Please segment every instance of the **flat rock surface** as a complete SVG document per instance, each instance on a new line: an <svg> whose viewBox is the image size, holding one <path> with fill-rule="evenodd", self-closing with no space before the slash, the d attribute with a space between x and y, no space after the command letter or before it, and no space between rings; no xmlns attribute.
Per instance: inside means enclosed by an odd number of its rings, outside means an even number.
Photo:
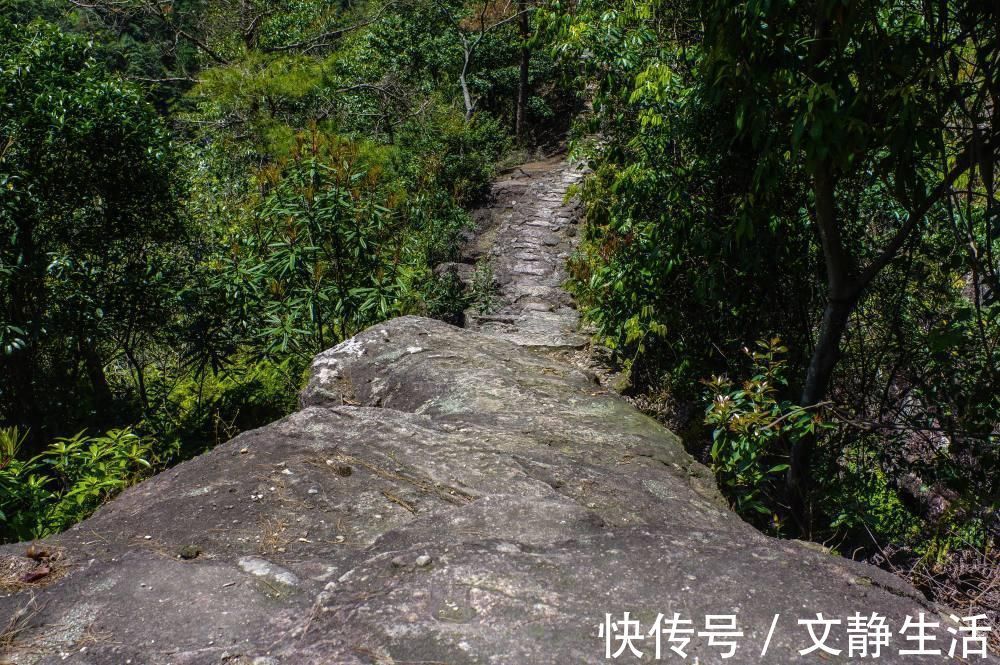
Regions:
<svg viewBox="0 0 1000 665"><path fill-rule="evenodd" d="M897 653L915 646L898 633L907 615L941 622L936 645L948 651L947 619L896 577L799 543L765 538L727 509L709 471L687 456L676 436L597 384L591 374L533 348L561 347L574 334L567 310L558 326L533 329L531 302L559 303L555 272L532 284L541 294L508 299L509 315L525 318L508 328L479 325L479 332L408 316L372 328L317 356L297 414L249 433L131 488L81 524L42 544L55 557L51 575L0 594L0 662L27 664L209 664L558 664L607 662L606 621L639 621L612 625L612 662L848 663L846 655L799 654L813 643L800 619L837 618L826 646L847 650L846 624L854 612L880 613L893 633L878 662L943 662ZM663 641L659 660L650 630L660 614L692 621L690 643ZM23 544L0 547L0 575L32 567ZM733 615L740 637L707 636L705 615ZM570 246L565 226L545 229L560 239L549 247ZM515 277L506 293L516 295L529 280ZM724 658L728 638L738 642L733 658ZM618 639L625 629L643 636L626 643ZM551 182L568 179L558 166Z"/></svg>

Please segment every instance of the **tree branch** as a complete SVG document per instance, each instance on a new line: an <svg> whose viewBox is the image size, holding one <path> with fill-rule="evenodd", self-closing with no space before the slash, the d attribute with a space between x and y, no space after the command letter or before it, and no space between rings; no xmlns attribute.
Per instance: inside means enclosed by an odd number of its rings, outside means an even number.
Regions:
<svg viewBox="0 0 1000 665"><path fill-rule="evenodd" d="M968 143L957 158L955 164L942 181L909 213L907 221L897 232L879 255L864 271L858 280L856 288L860 291L894 258L915 228L937 202L946 195L954 184L972 165L973 145ZM1000 142L1000 134L996 134L982 144L983 149L988 151L995 150Z"/></svg>

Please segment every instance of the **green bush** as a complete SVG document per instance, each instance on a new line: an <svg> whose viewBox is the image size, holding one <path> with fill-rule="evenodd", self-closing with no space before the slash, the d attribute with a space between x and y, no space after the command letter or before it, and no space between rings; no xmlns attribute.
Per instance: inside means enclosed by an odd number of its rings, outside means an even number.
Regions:
<svg viewBox="0 0 1000 665"><path fill-rule="evenodd" d="M296 2L239 30L209 6L176 7L171 19L191 36L161 49L162 26L151 25L140 8L99 1L93 10L46 11L17 2L15 19L45 18L56 23L0 24L0 85L13 102L0 108L0 368L0 424L19 426L8 433L3 460L0 539L29 538L66 528L139 476L138 459L164 466L202 452L248 428L262 425L293 410L304 370L314 354L377 322L402 314L421 313L457 320L473 298L453 278L435 279L434 267L453 260L471 217L465 210L486 194L497 161L508 147L520 42L513 24L494 32L479 52L470 79L482 104L469 119L462 111L457 82L461 34L445 13L410 4L386 6L378 19L327 40L326 27L370 15L366 4L349 10ZM128 424L136 429L57 439L73 432L101 432ZM554 66L550 57L533 58L533 73ZM550 88L533 87L533 99Z"/></svg>
<svg viewBox="0 0 1000 665"><path fill-rule="evenodd" d="M710 465L735 510L748 520L760 526L780 529L782 517L778 508L781 498L783 474L788 468L787 460L790 447L803 436L815 436L820 429L826 426L815 413L780 397L787 386L785 357L787 350L777 338L757 342L758 350L750 352L753 376L738 386L726 377L717 377L705 382L709 389L705 423L713 427Z"/></svg>
<svg viewBox="0 0 1000 665"><path fill-rule="evenodd" d="M81 432L72 437L57 439L39 454L26 459L18 458L27 434L15 427L0 429L0 542L20 541L39 538L58 532L83 519L120 491L134 484L152 471L154 462L152 442L140 437L127 428L111 430L100 436L88 436Z"/></svg>
<svg viewBox="0 0 1000 665"><path fill-rule="evenodd" d="M453 325L462 325L464 309L469 305L470 299L466 293L465 288L455 272L451 271L434 277L431 282L424 300L426 315L435 318L442 320Z"/></svg>
<svg viewBox="0 0 1000 665"><path fill-rule="evenodd" d="M166 463L175 463L206 451L239 433L277 420L295 409L298 394L304 383L306 361L296 357L289 357L278 362L268 359L255 360L245 355L230 357L226 367L217 372L206 371L199 374L187 374L177 379L155 375L152 382L158 394L159 407L156 413L141 424L142 429L157 432L158 456Z"/></svg>
<svg viewBox="0 0 1000 665"><path fill-rule="evenodd" d="M496 311L501 303L498 286L495 279L492 264L484 258L476 263L471 286L471 303L480 314L490 314Z"/></svg>
<svg viewBox="0 0 1000 665"><path fill-rule="evenodd" d="M488 114L480 113L467 123L460 111L453 107L435 103L425 114L408 122L401 128L397 141L399 154L406 158L399 169L406 174L406 181L419 189L439 189L448 193L459 205L474 202L486 193L497 161L510 145L509 138L500 123Z"/></svg>

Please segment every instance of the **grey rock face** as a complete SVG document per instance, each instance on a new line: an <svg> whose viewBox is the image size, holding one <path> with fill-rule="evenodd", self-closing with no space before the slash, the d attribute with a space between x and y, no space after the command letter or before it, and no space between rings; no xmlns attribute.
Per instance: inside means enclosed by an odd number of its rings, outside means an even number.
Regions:
<svg viewBox="0 0 1000 665"><path fill-rule="evenodd" d="M948 651L945 620L915 592L890 574L799 545L765 538L728 511L709 472L686 455L677 437L595 383L591 375L536 351L564 333L543 327L532 337L533 302L557 303L533 297L508 300L515 328L466 330L428 319L407 316L372 328L316 357L300 411L269 426L248 433L130 489L84 522L46 544L62 552L65 569L55 582L0 596L0 630L11 620L19 629L9 640L7 662L26 664L378 663L537 664L656 662L654 638L646 634L660 615L691 620L694 631L705 631L705 615L734 615L741 636L733 659L707 636L693 635L681 661L663 637L662 661L707 663L827 662L799 652L813 644L797 619L838 618L827 645L846 650L846 620L856 612L882 614L894 633L880 663L943 662L896 653L912 646L898 633L907 615L942 622L936 645ZM600 630L626 613L641 624L643 638L610 662ZM22 558L24 546L0 547L0 566ZM194 559L177 555L184 546L198 548ZM781 616L761 657L775 615ZM828 662L847 662L846 651ZM624 644L612 639L612 654Z"/></svg>

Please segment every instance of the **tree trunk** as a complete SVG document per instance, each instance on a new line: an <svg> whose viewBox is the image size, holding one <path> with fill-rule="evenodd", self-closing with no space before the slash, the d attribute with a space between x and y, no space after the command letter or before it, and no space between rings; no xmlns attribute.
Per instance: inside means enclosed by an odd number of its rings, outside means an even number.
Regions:
<svg viewBox="0 0 1000 665"><path fill-rule="evenodd" d="M94 393L94 399L99 421L103 424L109 422L113 403L113 397L106 376L103 363L92 341L81 338L78 344L78 348L82 357L86 371Z"/></svg>
<svg viewBox="0 0 1000 665"><path fill-rule="evenodd" d="M465 108L465 121L469 122L473 115L475 108L475 104L472 98L471 92L468 86L467 78L467 74L470 64L472 55L472 51L468 45L464 43L463 65L459 75L459 80Z"/></svg>
<svg viewBox="0 0 1000 665"><path fill-rule="evenodd" d="M830 299L825 308L819 336L813 351L800 399L801 406L813 406L818 403L826 396L835 367L840 355L840 344L856 302ZM804 497L811 485L812 454L815 448L816 440L815 435L806 435L796 441L791 450L787 480L789 495L793 510L799 517L803 516Z"/></svg>
<svg viewBox="0 0 1000 665"><path fill-rule="evenodd" d="M518 143L523 143L526 129L526 110L528 98L530 50L527 44L530 34L529 16L527 10L527 0L518 0L519 22L519 29L521 42L519 79L515 118L515 133Z"/></svg>
<svg viewBox="0 0 1000 665"><path fill-rule="evenodd" d="M36 393L37 377L37 346L42 330L41 314L44 306L44 266L36 251L34 235L35 227L32 219L22 219L17 222L15 245L19 265L13 272L9 281L10 287L8 321L23 330L25 345L11 354L6 361L6 389L10 397L8 421L27 431L28 454L33 453L44 439L42 413Z"/></svg>
<svg viewBox="0 0 1000 665"><path fill-rule="evenodd" d="M123 345L123 351L126 358L135 373L136 386L143 410L143 415L147 417L151 414L150 403L144 375L144 367L138 361L135 355L129 346Z"/></svg>
<svg viewBox="0 0 1000 665"><path fill-rule="evenodd" d="M835 178L832 164L822 161L813 170L813 189L815 201L815 221L822 245L827 276L828 294L818 339L814 348L800 398L800 405L804 407L814 406L826 396L840 353L840 343L860 294L860 288L856 281L853 259L843 246L836 210L835 191ZM812 455L816 442L815 435L801 437L792 446L786 480L789 500L794 514L801 524L805 523L805 496L810 489Z"/></svg>
<svg viewBox="0 0 1000 665"><path fill-rule="evenodd" d="M840 357L840 343L855 305L854 300L829 300L824 311L819 337L813 351L800 399L800 406L813 406L818 403L826 396L835 366Z"/></svg>
<svg viewBox="0 0 1000 665"><path fill-rule="evenodd" d="M853 259L843 246L837 214L835 196L835 181L832 164L823 161L815 169L813 175L813 189L815 201L815 221L820 237L824 255L828 289L827 302L817 343L814 349L800 400L801 406L812 406L824 398L828 389L833 370L839 357L839 345L850 315L857 301L860 291L855 275L856 271Z"/></svg>

